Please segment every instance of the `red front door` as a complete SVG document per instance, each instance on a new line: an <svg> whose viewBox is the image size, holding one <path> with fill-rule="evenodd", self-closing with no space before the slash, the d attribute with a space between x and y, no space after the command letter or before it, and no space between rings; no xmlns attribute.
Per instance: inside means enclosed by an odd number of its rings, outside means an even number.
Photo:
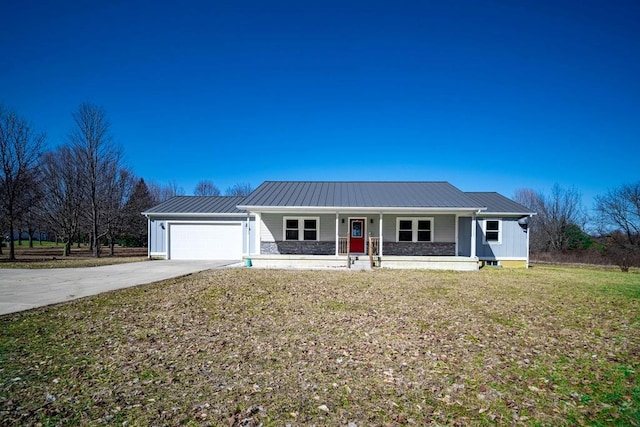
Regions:
<svg viewBox="0 0 640 427"><path fill-rule="evenodd" d="M365 253L365 219L350 219L350 253Z"/></svg>

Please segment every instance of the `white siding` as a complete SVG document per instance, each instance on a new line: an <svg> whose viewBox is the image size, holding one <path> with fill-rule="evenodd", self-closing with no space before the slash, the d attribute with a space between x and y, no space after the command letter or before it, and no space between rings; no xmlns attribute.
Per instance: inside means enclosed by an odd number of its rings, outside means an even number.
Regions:
<svg viewBox="0 0 640 427"><path fill-rule="evenodd" d="M161 220L152 219L150 220L149 235L149 250L150 254L165 254L165 238L166 240L165 221Z"/></svg>
<svg viewBox="0 0 640 427"><path fill-rule="evenodd" d="M482 228L482 222L483 218L479 218L477 224L477 255L479 258L494 259L513 258L526 259L527 255L526 237L526 233L518 223L516 218L490 218L493 219L501 219L501 244L494 243L486 244L483 241L484 236Z"/></svg>
<svg viewBox="0 0 640 427"><path fill-rule="evenodd" d="M260 241L268 242L272 242L283 239L282 221L283 215L280 214L264 213L260 215L262 223L260 229Z"/></svg>
<svg viewBox="0 0 640 427"><path fill-rule="evenodd" d="M349 222L349 218L365 218L366 220L365 228L364 232L366 237L370 233L372 237L378 237L379 231L379 214L372 215L344 214L340 214L339 219L339 237L346 237L348 233ZM335 214L333 218L335 224ZM373 219L373 223L371 223L371 219ZM344 219L344 225L342 222Z"/></svg>
<svg viewBox="0 0 640 427"><path fill-rule="evenodd" d="M397 242L397 217L432 217L434 222L433 227L434 234L433 236L434 242L447 243L451 243L455 242L455 215L405 214L401 214L397 215L384 215L383 220L383 240L389 242ZM376 233L378 227L376 221Z"/></svg>
<svg viewBox="0 0 640 427"><path fill-rule="evenodd" d="M449 243L455 242L455 215L434 215L434 242L438 242Z"/></svg>
<svg viewBox="0 0 640 427"><path fill-rule="evenodd" d="M321 241L335 241L335 214L321 214L317 215L311 214L298 215L294 214L284 214L264 213L260 215L262 219L261 234L261 241L268 242L280 241L284 240L283 233L283 219L285 216L299 218L312 217L319 218L319 226L320 230L319 239Z"/></svg>
<svg viewBox="0 0 640 427"><path fill-rule="evenodd" d="M319 241L335 241L335 214L322 214L324 215L319 215L320 219L320 232Z"/></svg>
<svg viewBox="0 0 640 427"><path fill-rule="evenodd" d="M260 228L261 241L266 242L283 241L283 217L320 217L320 241L335 241L335 213L327 214L307 214L303 215L289 214L261 213L262 224ZM428 214L403 214L395 215L384 214L383 219L383 236L385 241L396 242L396 221L398 217L432 217L434 221L434 242L447 243L455 243L455 215L451 214L432 215ZM349 218L366 218L365 234L374 237L379 237L379 214L367 214L361 215L356 214L340 214L338 221L338 231L340 237L344 237L348 234Z"/></svg>

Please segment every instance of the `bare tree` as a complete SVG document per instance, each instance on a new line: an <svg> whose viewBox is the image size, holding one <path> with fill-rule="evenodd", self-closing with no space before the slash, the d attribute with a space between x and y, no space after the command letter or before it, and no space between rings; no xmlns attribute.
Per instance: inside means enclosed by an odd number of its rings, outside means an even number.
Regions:
<svg viewBox="0 0 640 427"><path fill-rule="evenodd" d="M567 249L577 226L582 231L586 222L586 213L581 204L581 193L575 188L565 189L556 184L549 196L530 189L517 189L514 200L537 213L532 219L530 224L531 236L530 246L534 252L557 252Z"/></svg>
<svg viewBox="0 0 640 427"><path fill-rule="evenodd" d="M634 184L627 184L611 190L605 195L595 197L595 209L597 213L601 233L606 235L606 244L605 248L608 254L621 267L622 271L629 272L629 267L640 262L640 181Z"/></svg>
<svg viewBox="0 0 640 427"><path fill-rule="evenodd" d="M205 180L201 180L196 186L193 193L196 196L220 196L221 193L218 187L211 181Z"/></svg>
<svg viewBox="0 0 640 427"><path fill-rule="evenodd" d="M27 204L23 202L33 182L39 158L44 142L45 134L36 134L29 123L14 112L7 110L0 104L0 203L10 236L9 241L9 260L15 260L15 246L13 236L14 231L17 226Z"/></svg>
<svg viewBox="0 0 640 427"><path fill-rule="evenodd" d="M225 196L248 196L253 190L251 183L238 183L226 189Z"/></svg>
<svg viewBox="0 0 640 427"><path fill-rule="evenodd" d="M75 126L69 136L69 140L76 155L81 163L82 169L84 196L89 204L88 217L90 225L91 240L93 256L100 257L100 239L107 233L101 227L101 214L107 200L104 196L109 192L109 186L120 167L122 155L121 149L114 142L109 129L110 123L104 109L89 103L83 103L73 115Z"/></svg>
<svg viewBox="0 0 640 427"><path fill-rule="evenodd" d="M21 199L23 206L22 210L23 212L20 223L19 234L26 230L28 237L28 246L33 249L33 240L36 230L41 228L42 222L41 200L44 196L43 191L43 182L41 168L37 168L30 176L30 182Z"/></svg>
<svg viewBox="0 0 640 427"><path fill-rule="evenodd" d="M104 229L104 235L109 243L110 255L114 256L115 241L126 228L126 223L125 206L130 197L134 187L135 178L132 172L126 168L122 168L118 171L107 174L111 178L106 184L106 192L104 195L104 207L102 211L101 222Z"/></svg>
<svg viewBox="0 0 640 427"><path fill-rule="evenodd" d="M63 256L69 256L71 249L72 241L78 230L80 216L82 204L82 182L80 170L80 164L74 156L72 149L68 146L61 146L55 150L44 154L42 161L43 187L42 214L50 229L63 239Z"/></svg>
<svg viewBox="0 0 640 427"><path fill-rule="evenodd" d="M175 181L171 181L165 185L162 185L154 181L150 181L147 186L152 200L154 205L165 201L175 196L181 196L185 194L184 189L178 185Z"/></svg>

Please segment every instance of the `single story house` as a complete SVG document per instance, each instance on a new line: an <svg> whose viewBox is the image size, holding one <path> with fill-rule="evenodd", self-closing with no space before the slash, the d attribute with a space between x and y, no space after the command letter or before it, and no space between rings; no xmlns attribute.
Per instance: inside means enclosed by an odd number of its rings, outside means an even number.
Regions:
<svg viewBox="0 0 640 427"><path fill-rule="evenodd" d="M463 192L447 182L322 182L266 181L246 197L207 197L185 196L175 197L143 213L149 220L149 256L170 259L215 259L244 260L245 264L261 267L311 267L352 266L356 260L387 268L410 268L476 270L485 264L509 267L527 267L529 260L528 222L534 212L496 192Z"/></svg>

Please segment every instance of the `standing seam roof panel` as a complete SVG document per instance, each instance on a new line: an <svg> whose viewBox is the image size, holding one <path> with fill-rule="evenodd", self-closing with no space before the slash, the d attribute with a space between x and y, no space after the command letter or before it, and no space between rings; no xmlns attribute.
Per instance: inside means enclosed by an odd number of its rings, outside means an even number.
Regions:
<svg viewBox="0 0 640 427"><path fill-rule="evenodd" d="M307 182L305 182L302 186L303 191L300 192L298 197L296 205L305 206L309 206L313 193L311 185Z"/></svg>
<svg viewBox="0 0 640 427"><path fill-rule="evenodd" d="M372 188L369 186L363 186L363 191L362 191L364 199L367 201L365 202L367 206L371 206L373 201Z"/></svg>
<svg viewBox="0 0 640 427"><path fill-rule="evenodd" d="M207 214L243 214L247 212L237 209L237 205L243 201L245 197L229 196L176 196L149 209L144 213L153 214L180 214L184 213Z"/></svg>
<svg viewBox="0 0 640 427"><path fill-rule="evenodd" d="M361 205L365 206L361 196L361 194L356 187L355 183L353 184L352 185L353 189L351 190L353 191L354 203L356 205Z"/></svg>
<svg viewBox="0 0 640 427"><path fill-rule="evenodd" d="M322 195L322 185L318 185L320 186L315 186L313 194L313 200L315 200L315 204L318 205L321 203Z"/></svg>
<svg viewBox="0 0 640 427"><path fill-rule="evenodd" d="M333 202L333 206L340 206L340 203L343 198L343 190L342 186L338 186L337 183L333 183L332 186Z"/></svg>
<svg viewBox="0 0 640 427"><path fill-rule="evenodd" d="M355 183L351 183L349 186L350 188L350 200L352 205L360 205L361 203L358 196L358 192L356 188L355 187Z"/></svg>
<svg viewBox="0 0 640 427"><path fill-rule="evenodd" d="M303 201L307 193L309 188L308 183L299 183L295 186L298 188L298 191L290 195L289 202L294 206L304 206Z"/></svg>
<svg viewBox="0 0 640 427"><path fill-rule="evenodd" d="M347 186L347 197L346 201L349 206L353 206L355 203L355 198L354 194L353 183L348 183Z"/></svg>
<svg viewBox="0 0 640 427"><path fill-rule="evenodd" d="M286 206L289 205L290 199L290 194L287 193L287 189L284 183L274 183L273 186L276 190L276 192L278 204Z"/></svg>
<svg viewBox="0 0 640 427"><path fill-rule="evenodd" d="M260 186L248 197L243 205L249 206L296 207L450 207L475 208L481 207L478 202L447 182L307 182L267 182Z"/></svg>
<svg viewBox="0 0 640 427"><path fill-rule="evenodd" d="M315 195L315 190L314 192L316 186L312 186L308 183L305 183L305 185L306 191L305 191L303 200L301 202L302 205L306 206L310 206L314 199Z"/></svg>
<svg viewBox="0 0 640 427"><path fill-rule="evenodd" d="M324 205L326 206L328 201L329 193L328 188L328 184L326 183L322 183L321 185L322 187L324 196L320 202Z"/></svg>
<svg viewBox="0 0 640 427"><path fill-rule="evenodd" d="M507 213L511 212L518 213L533 213L530 209L496 192L468 192L466 194L479 203L485 205L487 209L486 213Z"/></svg>
<svg viewBox="0 0 640 427"><path fill-rule="evenodd" d="M316 198L315 190L317 186L312 186L308 183L305 183L305 187L306 191L304 192L304 196L300 204L304 206L311 206L313 202Z"/></svg>

